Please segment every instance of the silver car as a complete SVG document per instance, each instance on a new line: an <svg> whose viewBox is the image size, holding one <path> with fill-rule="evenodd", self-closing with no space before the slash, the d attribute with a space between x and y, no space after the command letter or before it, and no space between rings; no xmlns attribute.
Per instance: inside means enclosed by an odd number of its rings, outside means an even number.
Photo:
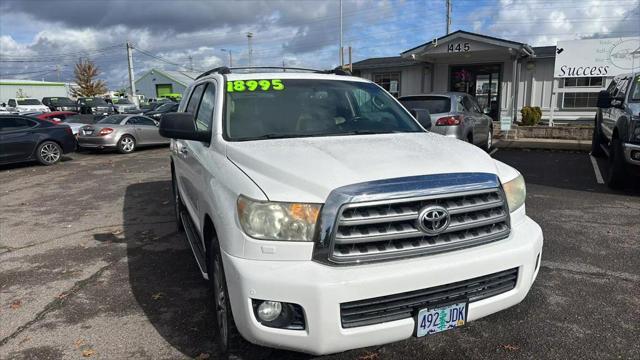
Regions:
<svg viewBox="0 0 640 360"><path fill-rule="evenodd" d="M79 146L83 148L91 148L98 149L115 148L121 153L131 153L139 146L149 145L168 144L170 140L159 135L158 127L159 123L154 120L144 116L136 115L119 114L105 117L96 123L91 125L85 125L79 130L77 138Z"/></svg>
<svg viewBox="0 0 640 360"><path fill-rule="evenodd" d="M418 120L424 127L432 132L470 142L486 150L490 149L493 143L493 125L492 118L487 115L491 109L481 109L474 97L465 93L455 92L447 92L445 93L433 93L400 97L399 100L414 116L418 115Z"/></svg>

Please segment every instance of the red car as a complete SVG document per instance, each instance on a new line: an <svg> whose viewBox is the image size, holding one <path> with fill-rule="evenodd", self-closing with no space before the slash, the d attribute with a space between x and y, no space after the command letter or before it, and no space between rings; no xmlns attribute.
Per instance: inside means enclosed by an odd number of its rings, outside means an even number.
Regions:
<svg viewBox="0 0 640 360"><path fill-rule="evenodd" d="M79 114L78 113L69 111L53 111L55 112L50 112L44 113L37 115L35 115L35 117L41 120L45 120L57 123L64 121L67 117L75 115Z"/></svg>

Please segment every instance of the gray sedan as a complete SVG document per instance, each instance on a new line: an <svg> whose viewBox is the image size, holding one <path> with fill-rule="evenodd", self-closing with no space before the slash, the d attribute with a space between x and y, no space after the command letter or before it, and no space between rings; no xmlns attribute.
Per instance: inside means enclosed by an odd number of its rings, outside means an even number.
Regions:
<svg viewBox="0 0 640 360"><path fill-rule="evenodd" d="M120 114L108 116L94 124L84 126L79 130L77 138L79 146L83 148L92 148L96 149L115 148L121 153L131 153L139 146L149 145L168 144L170 140L159 135L158 122L145 116Z"/></svg>
<svg viewBox="0 0 640 360"><path fill-rule="evenodd" d="M435 93L399 97L399 101L413 114L418 116L418 120L424 127L432 132L470 142L486 150L491 148L493 140L492 136L493 128L492 118L488 116L489 109L481 109L474 97L465 93L455 92Z"/></svg>

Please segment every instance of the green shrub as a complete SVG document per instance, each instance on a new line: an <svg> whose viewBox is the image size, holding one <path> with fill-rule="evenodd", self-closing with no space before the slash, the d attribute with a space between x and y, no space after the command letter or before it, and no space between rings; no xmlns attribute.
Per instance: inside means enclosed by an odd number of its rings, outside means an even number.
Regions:
<svg viewBox="0 0 640 360"><path fill-rule="evenodd" d="M522 119L522 124L520 125L527 126L533 126L537 125L540 121L542 117L542 112L539 106L534 107L526 106L521 109Z"/></svg>

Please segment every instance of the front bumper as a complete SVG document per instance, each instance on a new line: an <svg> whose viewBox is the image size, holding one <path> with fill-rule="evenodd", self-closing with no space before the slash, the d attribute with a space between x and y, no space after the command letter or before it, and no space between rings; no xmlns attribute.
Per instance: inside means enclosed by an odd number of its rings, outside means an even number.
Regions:
<svg viewBox="0 0 640 360"><path fill-rule="evenodd" d="M640 166L640 160L637 160L632 157L632 152L635 153L640 153L640 145L637 144L625 143L623 145L624 154L626 162L630 164Z"/></svg>
<svg viewBox="0 0 640 360"><path fill-rule="evenodd" d="M517 304L524 299L537 275L543 240L542 230L531 218L526 218L513 227L509 238L482 246L406 260L346 267L332 267L311 261L258 261L239 258L223 253L223 260L235 322L241 334L252 343L320 355L398 341L412 336L416 328L414 318L409 318L372 325L346 329L341 327L340 304L342 303L428 288L464 280L513 268L518 268L518 280L515 288L504 293L469 304L468 320L472 321ZM254 317L251 299L273 300L299 304L304 310L306 330L289 330L272 328L261 325Z"/></svg>

